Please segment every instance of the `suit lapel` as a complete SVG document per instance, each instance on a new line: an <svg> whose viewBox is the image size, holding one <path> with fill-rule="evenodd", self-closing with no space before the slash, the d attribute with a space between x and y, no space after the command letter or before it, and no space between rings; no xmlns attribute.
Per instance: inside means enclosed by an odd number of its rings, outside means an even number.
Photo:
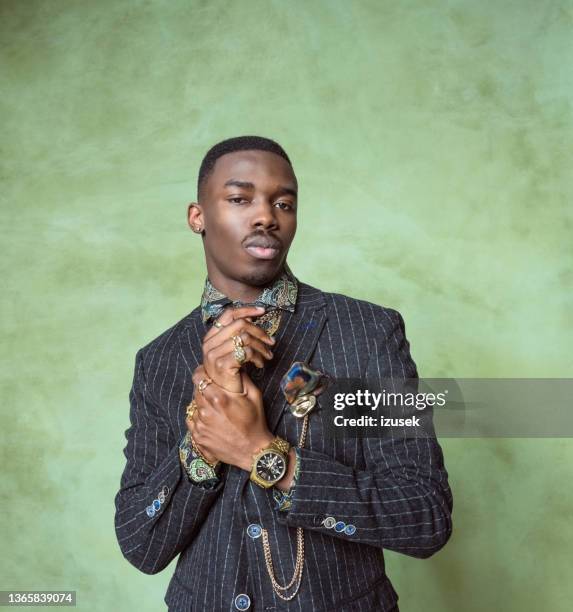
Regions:
<svg viewBox="0 0 573 612"><path fill-rule="evenodd" d="M278 335L277 344L272 350L278 358L270 371L270 378L264 377L262 386L263 396L269 430L273 433L281 417L288 405L280 389L280 381L294 361L307 361L315 350L318 339L326 321L326 302L321 291L299 281L299 295L297 301L296 311L286 318L285 324Z"/></svg>

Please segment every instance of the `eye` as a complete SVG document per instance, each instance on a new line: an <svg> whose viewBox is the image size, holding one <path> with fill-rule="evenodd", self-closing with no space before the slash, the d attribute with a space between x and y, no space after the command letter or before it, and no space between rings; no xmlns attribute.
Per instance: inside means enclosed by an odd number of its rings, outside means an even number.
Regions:
<svg viewBox="0 0 573 612"><path fill-rule="evenodd" d="M238 204L239 205L244 203L248 203L248 200L245 198L238 196L236 197L234 197L228 198L228 201L234 204Z"/></svg>
<svg viewBox="0 0 573 612"><path fill-rule="evenodd" d="M294 210L294 206L292 203L283 201L279 201L274 204L285 210Z"/></svg>

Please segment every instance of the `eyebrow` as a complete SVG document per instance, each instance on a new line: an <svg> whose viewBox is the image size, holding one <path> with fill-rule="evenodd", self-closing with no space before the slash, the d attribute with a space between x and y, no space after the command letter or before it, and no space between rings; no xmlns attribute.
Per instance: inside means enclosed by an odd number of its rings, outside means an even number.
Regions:
<svg viewBox="0 0 573 612"><path fill-rule="evenodd" d="M255 189L255 185L251 182L238 180L239 179L229 179L224 183L224 187L233 186L246 189L253 190ZM297 196L297 190L287 186L279 186L276 191L275 195L281 195L286 194L291 195L296 198Z"/></svg>

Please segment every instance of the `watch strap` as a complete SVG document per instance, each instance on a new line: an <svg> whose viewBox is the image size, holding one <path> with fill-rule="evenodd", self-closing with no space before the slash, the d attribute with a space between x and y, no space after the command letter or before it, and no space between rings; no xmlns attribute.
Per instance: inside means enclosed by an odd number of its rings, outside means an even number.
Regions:
<svg viewBox="0 0 573 612"><path fill-rule="evenodd" d="M289 454L290 449L290 445L287 441L280 437L276 436L271 443L269 447L276 450L280 453L285 455L285 456Z"/></svg>

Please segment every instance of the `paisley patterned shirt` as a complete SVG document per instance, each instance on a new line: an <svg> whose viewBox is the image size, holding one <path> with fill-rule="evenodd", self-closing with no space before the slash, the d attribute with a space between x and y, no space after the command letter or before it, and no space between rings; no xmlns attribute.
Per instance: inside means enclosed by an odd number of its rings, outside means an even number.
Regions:
<svg viewBox="0 0 573 612"><path fill-rule="evenodd" d="M231 304L236 307L248 305L265 306L266 310L265 314L253 321L272 336L279 328L281 311L286 310L294 312L298 291L298 282L286 262L283 271L271 286L263 289L261 293L254 302L243 302L239 300L233 301L214 287L207 277L201 300L202 322L207 323L217 318L227 305Z"/></svg>

